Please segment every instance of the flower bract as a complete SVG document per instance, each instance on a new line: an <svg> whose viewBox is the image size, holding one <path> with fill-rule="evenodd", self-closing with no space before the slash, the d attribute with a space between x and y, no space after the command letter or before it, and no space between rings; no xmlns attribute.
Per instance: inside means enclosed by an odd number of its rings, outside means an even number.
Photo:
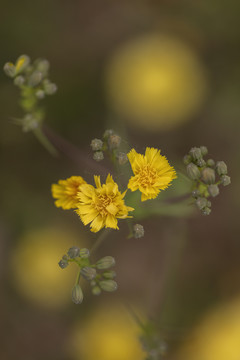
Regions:
<svg viewBox="0 0 240 360"><path fill-rule="evenodd" d="M57 207L61 207L66 210L67 209L73 209L77 208L78 200L77 193L78 195L79 188L81 185L86 183L84 179L80 176L73 176L64 180L60 180L59 179L58 184L53 184L51 188L53 198L58 199L54 202Z"/></svg>
<svg viewBox="0 0 240 360"><path fill-rule="evenodd" d="M123 199L125 195L126 191L123 193L120 192L117 185L112 178L110 174L107 177L105 184L101 185L100 176L94 176L96 188L89 184L84 184L80 186L78 194L78 205L76 211L80 217L84 225L90 224L91 230L93 232L97 232L104 227L109 228L118 229L118 219L124 219L130 217L127 212L135 210L132 207L126 206Z"/></svg>
<svg viewBox="0 0 240 360"><path fill-rule="evenodd" d="M144 155L137 153L133 148L128 154L128 158L132 168L134 175L130 179L127 187L133 191L140 190L141 194L142 192L141 199L143 201L156 198L160 191L166 189L170 184L173 179L177 177L174 168L169 165L168 161L165 156L160 155L160 150L153 148L147 147Z"/></svg>

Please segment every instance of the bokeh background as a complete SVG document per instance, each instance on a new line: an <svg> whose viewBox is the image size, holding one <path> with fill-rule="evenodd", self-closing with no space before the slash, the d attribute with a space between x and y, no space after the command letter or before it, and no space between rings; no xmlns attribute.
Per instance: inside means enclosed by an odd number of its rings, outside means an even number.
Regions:
<svg viewBox="0 0 240 360"><path fill-rule="evenodd" d="M27 54L33 59L45 56L51 63L50 77L58 86L58 92L45 101L47 111L46 124L51 129L54 141L63 150L59 159L52 158L30 133L25 134L11 122L11 117L21 117L22 113L18 105L18 90L4 73L0 71L0 156L1 160L0 247L0 283L1 287L0 308L0 360L36 360L40 359L75 360L130 360L145 359L137 339L139 330L122 304L131 303L144 318L153 320L168 347L167 360L240 360L240 290L239 185L240 85L240 42L239 3L232 0L213 1L172 0L126 1L17 1L1 3L0 21L1 67L8 61L14 61L20 54ZM105 128L113 128L121 134L130 146L142 152L146 146L157 146L178 169L183 169L181 159L192 146L206 145L212 158L227 162L232 185L222 189L220 196L214 199L212 215L206 217L180 207L173 216L155 215L141 221L145 228L146 236L140 240L127 239L128 230L124 225L105 242L97 255L112 255L116 257L119 289L116 293L92 297L87 288L83 305L77 306L71 303L70 294L75 278L75 269L61 270L56 264L70 246L91 246L95 239L73 213L55 208L51 198L50 187L53 182L73 175L84 174L90 178L93 172L90 145L91 139L102 136ZM79 148L80 153L76 153L72 146L61 141L62 137Z"/></svg>

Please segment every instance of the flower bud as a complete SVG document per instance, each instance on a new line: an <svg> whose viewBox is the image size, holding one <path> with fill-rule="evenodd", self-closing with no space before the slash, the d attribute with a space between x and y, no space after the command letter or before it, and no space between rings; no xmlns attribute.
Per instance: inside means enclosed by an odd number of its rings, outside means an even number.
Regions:
<svg viewBox="0 0 240 360"><path fill-rule="evenodd" d="M128 162L128 158L126 153L120 152L119 151L117 155L118 163L121 165L123 165L127 163Z"/></svg>
<svg viewBox="0 0 240 360"><path fill-rule="evenodd" d="M88 258L90 255L90 253L88 249L86 248L82 248L79 253L79 256L82 258Z"/></svg>
<svg viewBox="0 0 240 360"><path fill-rule="evenodd" d="M113 280L103 280L99 282L99 284L102 290L109 292L113 292L113 291L117 290L117 283Z"/></svg>
<svg viewBox="0 0 240 360"><path fill-rule="evenodd" d="M79 256L80 250L78 247L74 246L75 247L71 247L68 251L68 253L67 253L70 258L72 259Z"/></svg>
<svg viewBox="0 0 240 360"><path fill-rule="evenodd" d="M204 215L209 215L211 213L211 209L207 207L202 211L203 216Z"/></svg>
<svg viewBox="0 0 240 360"><path fill-rule="evenodd" d="M101 294L101 288L98 286L94 286L92 289L92 294L97 296Z"/></svg>
<svg viewBox="0 0 240 360"><path fill-rule="evenodd" d="M208 190L209 194L213 197L216 197L219 193L219 189L217 185L213 184L208 186Z"/></svg>
<svg viewBox="0 0 240 360"><path fill-rule="evenodd" d="M135 224L133 227L133 231L135 239L136 238L140 238L144 236L144 227L140 224Z"/></svg>
<svg viewBox="0 0 240 360"><path fill-rule="evenodd" d="M195 164L191 163L187 165L187 173L189 178L193 180L195 180L199 178L200 176L200 172L198 168Z"/></svg>
<svg viewBox="0 0 240 360"><path fill-rule="evenodd" d="M35 129L39 126L39 120L35 118L32 114L26 114L23 119L22 130L25 132L31 131Z"/></svg>
<svg viewBox="0 0 240 360"><path fill-rule="evenodd" d="M197 189L196 189L192 191L192 197L197 198L200 196L200 191Z"/></svg>
<svg viewBox="0 0 240 360"><path fill-rule="evenodd" d="M34 87L40 84L43 78L42 73L38 71L34 71L31 75L28 82L29 86Z"/></svg>
<svg viewBox="0 0 240 360"><path fill-rule="evenodd" d="M16 75L16 69L13 63L9 62L8 62L4 65L3 69L6 75L12 78Z"/></svg>
<svg viewBox="0 0 240 360"><path fill-rule="evenodd" d="M187 165L192 161L192 157L188 154L184 156L183 161L185 165Z"/></svg>
<svg viewBox="0 0 240 360"><path fill-rule="evenodd" d="M102 151L96 151L93 155L93 159L96 161L102 161L104 159L104 155Z"/></svg>
<svg viewBox="0 0 240 360"><path fill-rule="evenodd" d="M54 83L47 82L49 83L45 83L44 86L44 90L47 95L52 95L56 93L57 89L57 85Z"/></svg>
<svg viewBox="0 0 240 360"><path fill-rule="evenodd" d="M72 292L72 301L76 304L81 304L83 300L83 293L81 288L79 284L77 284L73 287Z"/></svg>
<svg viewBox="0 0 240 360"><path fill-rule="evenodd" d="M103 138L107 139L109 136L114 134L114 131L111 129L109 129L105 131L103 135Z"/></svg>
<svg viewBox="0 0 240 360"><path fill-rule="evenodd" d="M92 280L90 283L90 285L93 287L97 285L95 284L97 284L95 280Z"/></svg>
<svg viewBox="0 0 240 360"><path fill-rule="evenodd" d="M197 166L199 167L203 167L207 164L206 163L204 159L198 159L196 162Z"/></svg>
<svg viewBox="0 0 240 360"><path fill-rule="evenodd" d="M220 175L226 175L227 173L227 165L224 163L226 162L220 161L216 163L216 170L218 174L218 175L222 176Z"/></svg>
<svg viewBox="0 0 240 360"><path fill-rule="evenodd" d="M108 269L115 265L115 259L111 256L106 256L104 257L98 261L97 261L96 265L97 269Z"/></svg>
<svg viewBox="0 0 240 360"><path fill-rule="evenodd" d="M223 186L226 186L230 184L231 182L231 178L230 177L226 175L222 175L221 178L221 184L222 182Z"/></svg>
<svg viewBox="0 0 240 360"><path fill-rule="evenodd" d="M40 100L44 98L45 96L45 92L43 90L39 89L40 90L37 90L35 94L38 99Z"/></svg>
<svg viewBox="0 0 240 360"><path fill-rule="evenodd" d="M97 273L95 269L90 267L83 267L80 272L83 277L88 281L89 281L93 280L96 276Z"/></svg>
<svg viewBox="0 0 240 360"><path fill-rule="evenodd" d="M36 69L39 71L44 75L42 76L46 76L49 70L50 66L49 61L45 59L41 59L36 62Z"/></svg>
<svg viewBox="0 0 240 360"><path fill-rule="evenodd" d="M204 156L208 154L208 150L206 146L200 146L200 148L202 156Z"/></svg>
<svg viewBox="0 0 240 360"><path fill-rule="evenodd" d="M114 279L116 276L116 272L112 270L107 270L109 271L105 271L102 275L105 279Z"/></svg>
<svg viewBox="0 0 240 360"><path fill-rule="evenodd" d="M93 151L97 151L102 149L103 143L104 142L100 139L94 139L92 140L90 145Z"/></svg>
<svg viewBox="0 0 240 360"><path fill-rule="evenodd" d="M198 159L202 158L202 153L200 149L201 148L193 147L189 152L189 153L194 160L198 160Z"/></svg>
<svg viewBox="0 0 240 360"><path fill-rule="evenodd" d="M196 200L196 204L199 209L202 210L207 206L207 199L202 197L200 197Z"/></svg>
<svg viewBox="0 0 240 360"><path fill-rule="evenodd" d="M206 167L208 168L204 168L201 173L201 177L202 181L206 184L213 184L215 181L215 172L212 168Z"/></svg>
<svg viewBox="0 0 240 360"><path fill-rule="evenodd" d="M58 264L61 269L65 269L68 265L68 261L66 259L62 258L59 262Z"/></svg>
<svg viewBox="0 0 240 360"><path fill-rule="evenodd" d="M121 142L121 137L115 134L113 134L109 136L108 139L109 148L111 149L115 149L119 147Z"/></svg>
<svg viewBox="0 0 240 360"><path fill-rule="evenodd" d="M210 167L214 167L215 165L215 161L212 159L208 159L207 162L207 166Z"/></svg>
<svg viewBox="0 0 240 360"><path fill-rule="evenodd" d="M16 69L16 74L17 74L23 71L27 68L30 63L30 59L29 56L25 55L21 55L17 60L15 65Z"/></svg>
<svg viewBox="0 0 240 360"><path fill-rule="evenodd" d="M14 80L14 84L17 86L22 86L24 84L25 80L25 78L21 75L17 76Z"/></svg>

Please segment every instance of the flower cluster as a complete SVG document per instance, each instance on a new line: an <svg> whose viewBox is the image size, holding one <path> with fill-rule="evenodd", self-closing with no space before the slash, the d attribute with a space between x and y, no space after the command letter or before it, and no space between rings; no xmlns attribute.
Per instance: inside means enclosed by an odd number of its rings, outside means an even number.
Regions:
<svg viewBox="0 0 240 360"><path fill-rule="evenodd" d="M16 124L22 126L23 131L26 132L31 131L39 127L43 120L44 116L44 112L43 108L39 106L39 102L47 96L55 93L57 89L57 86L49 80L48 75L50 65L48 61L44 59L38 59L32 64L28 55L22 55L16 60L15 64L8 62L4 65L4 70L6 75L14 79L14 84L21 90L21 95L20 104L25 113L24 118L15 120Z"/></svg>
<svg viewBox="0 0 240 360"><path fill-rule="evenodd" d="M64 209L74 209L79 216L84 225L90 224L90 228L92 232L97 232L103 228L119 229L118 224L118 219L125 219L131 217L128 212L132 212L134 208L126 205L124 199L127 189L122 194L119 190L118 185L109 173L105 183L101 184L100 176L94 175L95 187L89 184L80 176L73 176L65 180L59 180L58 184L52 184L52 196L56 199L55 205ZM152 148L147 148L145 154L146 155L138 154L133 148L127 155L134 174L129 180L127 187L132 191L140 190L141 194L141 200L144 201L156 198L160 191L166 189L174 178L176 178L176 172L169 164L166 158L160 154L160 150ZM95 149L97 146L97 141L95 141Z"/></svg>
<svg viewBox="0 0 240 360"><path fill-rule="evenodd" d="M215 197L220 193L219 185L227 186L231 183L231 179L227 174L227 165L222 161L215 162L213 159L204 160L204 156L208 155L208 149L204 146L192 148L189 152L184 158L184 163L185 163L188 176L193 182L193 187L192 196L195 200L197 206L201 212L205 215L209 215L211 211L211 202L208 197Z"/></svg>
<svg viewBox="0 0 240 360"><path fill-rule="evenodd" d="M90 283L92 294L96 295L100 295L102 291L112 292L117 290L117 284L115 280L112 280L117 276L114 270L110 270L115 264L115 259L111 256L106 256L97 261L95 264L91 264L89 257L90 257L90 251L86 248L81 249L74 246L68 250L67 254L63 255L62 259L59 262L59 266L64 269L72 262L76 264L79 268L79 272L76 283L72 290L72 299L75 304L80 304L83 300L83 294L82 289L79 283L81 277Z"/></svg>

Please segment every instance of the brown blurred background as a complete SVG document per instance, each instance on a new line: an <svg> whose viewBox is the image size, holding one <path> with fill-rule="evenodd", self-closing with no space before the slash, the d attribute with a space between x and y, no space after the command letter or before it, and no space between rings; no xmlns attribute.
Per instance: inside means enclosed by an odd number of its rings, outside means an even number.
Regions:
<svg viewBox="0 0 240 360"><path fill-rule="evenodd" d="M239 188L239 145L240 41L239 4L234 0L212 1L171 0L143 1L26 1L2 2L0 15L1 65L27 53L33 60L43 56L51 62L50 77L58 86L57 93L45 101L47 112L46 123L53 131L77 146L89 161L92 155L89 144L94 137L101 137L106 128L113 128L124 136L129 145L142 153L146 146L160 147L172 165L182 169L181 160L192 146L207 145L211 158L227 162L232 185L221 189L221 194L213 200L212 215L205 217L196 212L186 216L180 212L174 217L153 217L141 220L145 228L145 238L137 240L126 239L128 229L123 223L120 231L106 241L97 256L112 255L116 257L119 289L116 294L109 294L94 298L87 289L84 303L78 307L70 302L71 288L75 280L75 272L68 268L64 272L56 265L67 248L73 245L91 246L95 239L73 213L55 208L50 193L51 184L72 175L92 174L81 161L74 161L65 152L57 159L52 158L30 133L24 134L9 119L22 116L18 103L18 90L4 73L0 71L1 120L0 124L1 192L0 215L0 265L1 301L0 360L77 359L88 360L135 360L144 358L134 347L124 354L83 353L72 342L80 325L80 336L91 323L95 311L103 312L101 305L129 301L140 309L143 314L156 322L169 348L167 359L179 359L186 342L194 337L192 331L211 312L221 304L231 304L240 294ZM233 339L240 334L240 320L226 353L233 348L235 352L224 359L233 360L240 358L240 351ZM220 355L211 348L200 360L221 360ZM88 348L94 348L94 337L90 334L86 341ZM105 332L99 323L92 326L93 332ZM106 335L106 345L102 339L103 347L109 347L110 340ZM190 353L184 360L196 360ZM121 324L119 334L123 334L125 324ZM207 348L209 337L203 344L198 345ZM235 312L239 318L240 310L237 306ZM229 332L231 323L224 327Z"/></svg>

